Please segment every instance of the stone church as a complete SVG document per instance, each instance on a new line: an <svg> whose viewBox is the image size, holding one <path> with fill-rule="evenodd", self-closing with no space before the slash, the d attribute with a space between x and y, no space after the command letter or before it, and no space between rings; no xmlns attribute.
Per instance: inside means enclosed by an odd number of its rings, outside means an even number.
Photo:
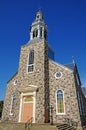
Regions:
<svg viewBox="0 0 86 130"><path fill-rule="evenodd" d="M3 110L2 119L3 121L8 120L18 122L26 122L28 119L33 118L33 123L47 123L51 121L51 116L52 114L53 123L63 123L64 119L67 118L71 118L77 121L79 126L83 125L82 118L85 116L86 112L86 105L85 98L81 90L81 83L77 67L75 63L74 62L67 64L63 65L56 62L55 63L54 56L54 52L48 43L47 38L48 29L43 16L42 12L40 10L36 13L36 17L30 28L30 40L25 45L21 46L19 65L18 71L11 77L7 83L7 87L6 94L4 102L4 106Z"/></svg>

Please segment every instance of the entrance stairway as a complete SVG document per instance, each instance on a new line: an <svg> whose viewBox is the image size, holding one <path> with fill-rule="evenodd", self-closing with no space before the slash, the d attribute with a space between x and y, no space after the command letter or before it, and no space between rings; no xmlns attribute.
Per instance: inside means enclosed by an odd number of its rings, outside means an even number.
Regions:
<svg viewBox="0 0 86 130"><path fill-rule="evenodd" d="M57 130L59 129L55 126L57 125L43 124L32 124L32 126L26 127L25 128L25 123L19 123L5 122L1 122L0 125L0 130Z"/></svg>
<svg viewBox="0 0 86 130"><path fill-rule="evenodd" d="M25 124L23 123L19 123L7 122L0 122L0 130L25 130Z"/></svg>
<svg viewBox="0 0 86 130"><path fill-rule="evenodd" d="M57 126L58 130L76 130L74 127L67 124L57 124Z"/></svg>
<svg viewBox="0 0 86 130"><path fill-rule="evenodd" d="M32 124L32 127L31 125L30 130L57 130L59 129L55 126L57 125L44 124Z"/></svg>
<svg viewBox="0 0 86 130"><path fill-rule="evenodd" d="M0 130L77 130L72 126L67 125L69 124L59 124L55 125L45 124L32 124L31 126L27 127L26 128L25 123L20 123L6 122L0 122Z"/></svg>

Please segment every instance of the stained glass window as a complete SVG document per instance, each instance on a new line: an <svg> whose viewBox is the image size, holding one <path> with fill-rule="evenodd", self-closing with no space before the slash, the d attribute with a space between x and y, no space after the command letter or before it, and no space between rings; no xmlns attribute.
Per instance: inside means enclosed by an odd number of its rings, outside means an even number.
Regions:
<svg viewBox="0 0 86 130"><path fill-rule="evenodd" d="M24 96L23 99L24 102L32 102L33 101L33 97L31 96Z"/></svg>
<svg viewBox="0 0 86 130"><path fill-rule="evenodd" d="M64 104L63 91L62 90L58 90L56 95L57 97L57 113L64 113Z"/></svg>

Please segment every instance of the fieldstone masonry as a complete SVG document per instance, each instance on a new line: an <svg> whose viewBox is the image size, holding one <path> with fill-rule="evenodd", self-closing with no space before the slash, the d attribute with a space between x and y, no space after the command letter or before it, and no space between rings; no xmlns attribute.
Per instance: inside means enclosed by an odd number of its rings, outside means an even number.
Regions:
<svg viewBox="0 0 86 130"><path fill-rule="evenodd" d="M7 83L7 87L6 94L4 102L4 106L2 118L3 121L10 120L16 122L21 122L22 106L22 102L21 104L23 94L34 93L33 95L35 99L34 120L34 122L39 123L50 122L50 107L52 104L53 108L53 123L62 123L64 122L64 118L71 118L77 121L78 122L78 126L80 129L83 124L83 118L86 114L86 100L81 90L81 84L76 64L72 63L67 65L62 65L56 62L49 58L48 54L49 49L48 51L49 46L44 36L40 37L34 37L25 45L21 47L20 57L19 66L18 70L14 75ZM65 110L64 114L58 114L56 108L56 91L59 90L63 90L64 94L64 102ZM28 68L29 52L33 49L34 51L34 71L32 72L28 72ZM44 28L47 28L42 18L40 10L37 14L36 24L32 24L32 30L30 31L34 31L33 28L36 28L37 24L38 24L42 25L44 31ZM15 95L15 98L13 106L13 111L12 115L10 112L12 103L12 96ZM59 70L62 74L61 78L57 78L56 79L55 74ZM16 81L16 83L13 82ZM39 32L40 34L40 29ZM77 74L77 79L76 77Z"/></svg>

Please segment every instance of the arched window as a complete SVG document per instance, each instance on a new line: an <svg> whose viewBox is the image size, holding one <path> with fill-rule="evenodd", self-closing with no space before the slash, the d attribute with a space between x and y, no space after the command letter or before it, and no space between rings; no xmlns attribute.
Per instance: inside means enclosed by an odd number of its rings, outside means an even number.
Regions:
<svg viewBox="0 0 86 130"><path fill-rule="evenodd" d="M42 27L40 27L40 37L42 37Z"/></svg>
<svg viewBox="0 0 86 130"><path fill-rule="evenodd" d="M33 34L33 38L37 37L38 35L38 30L36 29L34 29Z"/></svg>
<svg viewBox="0 0 86 130"><path fill-rule="evenodd" d="M64 95L62 90L58 90L57 92L56 90L56 108L57 114L61 114L65 113L64 100Z"/></svg>
<svg viewBox="0 0 86 130"><path fill-rule="evenodd" d="M34 50L31 50L29 54L29 58L28 67L28 72L32 72L34 69Z"/></svg>
<svg viewBox="0 0 86 130"><path fill-rule="evenodd" d="M15 95L13 95L11 99L10 111L10 115L13 115L14 111L14 105L15 99Z"/></svg>

